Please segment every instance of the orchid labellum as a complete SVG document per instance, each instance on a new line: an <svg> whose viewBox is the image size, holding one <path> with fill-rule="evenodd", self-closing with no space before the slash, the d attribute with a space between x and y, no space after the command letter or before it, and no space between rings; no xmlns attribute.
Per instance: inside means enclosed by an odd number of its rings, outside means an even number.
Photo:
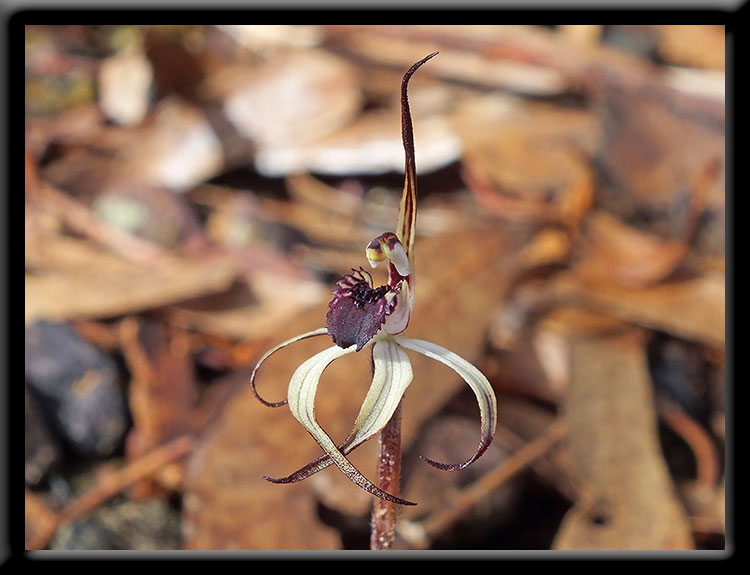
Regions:
<svg viewBox="0 0 750 575"><path fill-rule="evenodd" d="M407 95L408 82L416 70L437 53L433 53L413 65L404 75L401 88L402 136L405 153L405 180L395 233L386 231L366 245L365 255L372 267L387 262L389 275L387 284L375 288L371 275L361 267L343 275L339 280L330 303L325 327L293 337L271 349L260 359L251 376L252 390L263 404L274 407L288 404L293 415L308 431L324 451L320 457L284 478L265 478L273 483L290 483L302 480L334 463L353 482L373 495L394 503L409 505L415 504L385 491L366 478L345 456L381 431L394 414L413 376L411 364L405 350L421 353L448 366L464 379L476 395L481 415L481 437L475 453L465 462L448 464L424 458L426 462L440 469L453 470L464 468L480 457L491 443L496 427L496 399L490 383L475 366L451 351L430 342L404 337L414 304L414 245L417 191L413 131ZM314 410L316 391L322 373L335 359L369 348L372 356L373 380L349 436L338 446L317 422ZM259 396L255 386L258 368L273 354L296 341L329 334L335 345L309 358L298 367L291 378L286 401L269 402Z"/></svg>

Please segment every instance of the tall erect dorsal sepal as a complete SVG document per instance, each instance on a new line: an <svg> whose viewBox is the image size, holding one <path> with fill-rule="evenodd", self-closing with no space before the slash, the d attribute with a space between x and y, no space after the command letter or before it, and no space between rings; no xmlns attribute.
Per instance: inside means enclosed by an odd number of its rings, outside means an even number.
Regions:
<svg viewBox="0 0 750 575"><path fill-rule="evenodd" d="M401 91L402 139L405 152L405 181L401 199L397 225L397 232L408 257L410 266L413 272L414 262L413 248L416 223L416 213L417 191L415 153L413 130L407 92L408 84L411 77L423 64L439 53L434 52L414 64L405 74L402 80Z"/></svg>

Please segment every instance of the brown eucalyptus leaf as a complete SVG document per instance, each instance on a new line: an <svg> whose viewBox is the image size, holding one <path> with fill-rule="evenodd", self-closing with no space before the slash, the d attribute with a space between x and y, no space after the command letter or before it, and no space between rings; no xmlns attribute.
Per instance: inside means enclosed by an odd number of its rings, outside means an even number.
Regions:
<svg viewBox="0 0 750 575"><path fill-rule="evenodd" d="M693 66L704 68L725 69L725 28L721 25L656 25L648 27L657 35L659 53L664 60L670 63L683 66Z"/></svg>
<svg viewBox="0 0 750 575"><path fill-rule="evenodd" d="M124 319L119 326L123 353L131 375L128 398L134 425L127 436L126 451L129 458L134 459L167 442L192 431L191 418L198 396L198 389L195 385L189 335L177 329L170 329L150 320L140 322L133 316ZM152 494L153 486L151 480L144 480L135 485L137 493L141 497Z"/></svg>
<svg viewBox="0 0 750 575"><path fill-rule="evenodd" d="M546 287L548 296L559 301L571 301L623 320L645 327L661 330L686 339L701 342L718 349L723 349L725 338L725 278L722 272L708 272L700 276L674 280L640 288L630 288L609 282L587 282L568 274L563 274L551 280Z"/></svg>
<svg viewBox="0 0 750 575"><path fill-rule="evenodd" d="M81 240L50 235L39 241L29 242L26 247L25 316L27 324L41 318L57 320L110 317L154 308L206 294L223 291L230 286L236 275L234 267L218 260L193 258L189 260L167 257L149 263L130 261Z"/></svg>
<svg viewBox="0 0 750 575"><path fill-rule="evenodd" d="M351 120L359 110L361 102L360 90L355 70L347 61L323 50L310 49L281 52L273 58L256 65L239 64L225 67L207 80L203 89L207 97L220 103L228 119L240 135L262 146L271 146L289 142L308 141L333 132Z"/></svg>
<svg viewBox="0 0 750 575"><path fill-rule="evenodd" d="M628 226L609 214L599 211L589 215L585 222L585 240L582 257L576 264L579 273L604 281L609 281L632 287L644 286L659 282L669 276L689 253L690 247L687 242L680 240L666 240Z"/></svg>
<svg viewBox="0 0 750 575"><path fill-rule="evenodd" d="M567 224L574 224L586 214L593 200L594 189L592 169L586 155L594 149L596 129L594 117L587 111L561 111L547 105L522 103L511 100L484 96L465 99L451 118L463 145L462 161L465 171L465 178L480 204L499 217L524 221L560 221Z"/></svg>
<svg viewBox="0 0 750 575"><path fill-rule="evenodd" d="M257 153L256 165L262 173L272 176L292 174L308 171L330 175L365 174L380 174L403 169L403 146L398 128L399 108L365 112L352 122L333 133L312 140L286 141L281 145L266 146ZM445 166L458 159L461 151L460 143L450 125L440 115L431 115L419 120L420 149L418 153L419 172L429 172ZM415 89L415 97L419 95Z"/></svg>
<svg viewBox="0 0 750 575"><path fill-rule="evenodd" d="M661 451L645 348L644 334L638 328L606 336L573 339L570 353L571 375L564 406L570 448L578 478L582 485L579 499L564 519L554 543L555 549L638 550L668 550L693 548L690 522L678 499Z"/></svg>
<svg viewBox="0 0 750 575"><path fill-rule="evenodd" d="M193 461L187 482L186 531L185 546L194 550L234 547L253 549L326 549L340 546L334 534L317 521L314 509L315 491L324 488L336 494L334 505L347 505L343 510L362 512L363 492L332 467L318 474L319 478L290 485L275 485L264 481L260 475L283 476L320 455L320 449L284 407L273 409L261 405L247 387L241 387L220 420L203 441ZM502 298L509 274L502 266L502 253L512 249L512 237L489 230L418 240L415 314L406 335L426 339L450 348L473 362L481 352L491 308ZM370 380L369 356L355 355L337 361L327 369L321 382L316 403L316 417L335 440L342 440L350 430ZM417 354L410 354L415 378L405 397L403 411L403 445L412 442L423 422L465 384L441 364ZM330 339L325 336L290 346L271 358L259 373L259 393L275 401L285 396L287 383L294 369L315 351L331 345ZM268 345L324 325L327 306L321 304L268 336ZM352 454L352 460L367 475L373 473L376 460L363 458L370 444ZM479 437L479 419L477 413L477 441Z"/></svg>
<svg viewBox="0 0 750 575"><path fill-rule="evenodd" d="M617 215L628 218L647 210L654 216L669 217L687 189L693 188L706 171L706 167L718 158L724 164L725 150L725 134L724 99L703 98L689 105L681 101L680 94L658 83L650 83L642 86L630 87L607 85L603 88L601 105L597 107L602 129L598 160L603 184L600 190L601 201L617 210ZM721 170L705 192L705 207L710 211L724 211L725 180Z"/></svg>
<svg viewBox="0 0 750 575"><path fill-rule="evenodd" d="M224 154L221 142L213 127L201 109L172 96L161 101L154 110L150 122L131 134L131 141L121 149L121 161L117 165L117 178L130 182L135 178L143 183L176 191L185 191L219 174L224 167Z"/></svg>

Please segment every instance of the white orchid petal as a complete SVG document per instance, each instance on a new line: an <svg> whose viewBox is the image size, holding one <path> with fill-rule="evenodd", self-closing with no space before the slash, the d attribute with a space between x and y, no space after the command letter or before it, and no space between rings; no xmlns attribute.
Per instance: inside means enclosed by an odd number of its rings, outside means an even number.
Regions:
<svg viewBox="0 0 750 575"><path fill-rule="evenodd" d="M361 407L350 436L337 448L346 456L381 430L391 418L413 376L409 357L392 341L377 341L373 348L373 380ZM274 481L288 483L300 481L324 469L333 463L329 455L324 454L288 476Z"/></svg>
<svg viewBox="0 0 750 575"><path fill-rule="evenodd" d="M497 421L497 410L495 394L488 380L475 366L452 351L430 342L402 337L397 340L398 344L408 349L421 353L446 365L458 373L466 382L475 394L479 405L481 421L481 439L478 449L470 459L461 464L443 464L424 458L430 464L441 469L452 470L464 468L475 460L487 449L494 435Z"/></svg>
<svg viewBox="0 0 750 575"><path fill-rule="evenodd" d="M387 493L372 483L347 460L330 437L317 422L314 412L314 403L318 382L323 372L331 362L342 356L356 351L356 345L345 349L335 346L318 353L301 364L291 378L288 393L288 402L290 410L295 418L301 423L344 474L357 485L374 495L393 502L405 505L413 505L413 503Z"/></svg>
<svg viewBox="0 0 750 575"><path fill-rule="evenodd" d="M292 376L288 389L288 404L293 415L310 431L309 426L313 428L319 427L314 418L314 400L320 376L332 361L355 351L355 347L344 348L333 346L310 357L297 368Z"/></svg>
<svg viewBox="0 0 750 575"><path fill-rule="evenodd" d="M257 372L263 363L271 356L278 351L293 343L312 337L329 334L327 328L320 328L309 332L300 334L281 343L267 351L260 359L255 366L251 374L250 379L251 388L257 399L267 406L276 407L287 404L287 399L277 402L270 402L260 397L256 389L255 382Z"/></svg>
<svg viewBox="0 0 750 575"><path fill-rule="evenodd" d="M410 361L406 353L394 342L390 340L383 340L375 343L373 350L373 380L356 420L354 428L345 448L349 452L375 435L388 423L397 408L406 389L412 381L413 374Z"/></svg>

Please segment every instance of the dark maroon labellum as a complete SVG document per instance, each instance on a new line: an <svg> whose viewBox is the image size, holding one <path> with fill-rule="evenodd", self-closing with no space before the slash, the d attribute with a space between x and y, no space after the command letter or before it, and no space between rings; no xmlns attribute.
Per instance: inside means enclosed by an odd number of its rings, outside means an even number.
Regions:
<svg viewBox="0 0 750 575"><path fill-rule="evenodd" d="M326 326L335 344L343 348L347 348L356 344L357 351L361 350L380 329L393 306L385 297L390 290L389 286L372 287L372 280L370 275L361 268L350 274L346 274L337 282L338 288L333 292L334 297L329 304Z"/></svg>

